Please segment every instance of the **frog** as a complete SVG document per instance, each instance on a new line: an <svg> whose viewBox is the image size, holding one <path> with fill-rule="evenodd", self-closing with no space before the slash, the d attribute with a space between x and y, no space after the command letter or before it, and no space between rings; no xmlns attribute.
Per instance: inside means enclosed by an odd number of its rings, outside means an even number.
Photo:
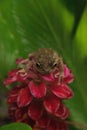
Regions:
<svg viewBox="0 0 87 130"><path fill-rule="evenodd" d="M38 72L43 75L46 75L51 73L56 69L58 68L58 73L55 74L55 78L59 77L58 79L58 83L59 85L62 80L63 80L64 76L64 64L62 58L56 51L51 48L41 48L39 49L35 52L29 55L29 61L31 65L29 66L33 65L34 69Z"/></svg>

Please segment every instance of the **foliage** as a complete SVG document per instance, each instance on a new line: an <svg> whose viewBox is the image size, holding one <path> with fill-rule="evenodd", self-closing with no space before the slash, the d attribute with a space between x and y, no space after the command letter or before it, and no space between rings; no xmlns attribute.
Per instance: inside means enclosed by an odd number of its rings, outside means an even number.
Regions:
<svg viewBox="0 0 87 130"><path fill-rule="evenodd" d="M11 123L11 124L0 127L0 130L10 130L8 129L13 130L31 130L31 129L28 125L21 123Z"/></svg>
<svg viewBox="0 0 87 130"><path fill-rule="evenodd" d="M0 64L0 94L2 99L3 95L7 94L7 89L3 84L3 82L7 75L7 72L13 68L14 68L15 63L15 59L19 57L26 57L29 53L34 51L40 48L46 47L47 48L49 47L54 49L61 55L62 55L64 60L72 70L75 76L75 80L73 84L72 85L73 91L74 89L75 94L74 98L67 102L66 103L69 108L71 111L71 118L70 118L72 121L81 123L85 124L87 121L87 100L86 102L87 94L87 86L86 88L87 82L87 44L87 28L86 30L87 22L87 10L86 3L87 1L83 0L83 1L80 0L82 4L77 0L74 0L67 4L67 0L65 0L64 4L64 0L60 1L61 0L7 0L1 0L0 3ZM80 19L76 19L76 17L79 17L80 15ZM80 12L78 8L82 10ZM71 7L72 4L72 9Z"/></svg>

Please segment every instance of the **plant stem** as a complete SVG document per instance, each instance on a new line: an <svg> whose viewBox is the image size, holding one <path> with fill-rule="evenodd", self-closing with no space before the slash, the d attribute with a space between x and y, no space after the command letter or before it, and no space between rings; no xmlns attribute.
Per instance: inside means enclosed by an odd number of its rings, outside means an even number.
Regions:
<svg viewBox="0 0 87 130"><path fill-rule="evenodd" d="M86 129L87 130L87 125L85 124L78 123L70 121L66 121L64 122L70 125L84 129Z"/></svg>

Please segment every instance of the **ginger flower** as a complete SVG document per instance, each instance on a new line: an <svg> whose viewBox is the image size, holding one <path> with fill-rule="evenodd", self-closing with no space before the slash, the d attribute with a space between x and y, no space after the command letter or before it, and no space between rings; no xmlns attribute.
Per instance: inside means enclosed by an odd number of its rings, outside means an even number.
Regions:
<svg viewBox="0 0 87 130"><path fill-rule="evenodd" d="M70 69L63 63L63 76L60 80L60 68L59 64L55 66L53 70L49 71L49 73L41 73L41 67L39 72L39 64L37 64L37 60L36 57L38 56L40 60L39 54L35 53L36 54L31 54L29 57L29 59L22 59L24 58L18 59L16 60L17 66L17 68L8 73L8 77L5 81L5 85L9 85L15 82L15 84L8 94L8 98L7 102L9 106L8 111L12 121L19 122L24 122L30 125L32 128L34 130L36 125L38 126L38 130L68 130L68 127L65 121L69 116L69 110L65 105L63 102L63 100L72 98L74 94L73 93L73 92L69 86L69 84L73 81L74 77ZM43 51L43 59L46 54L48 58L46 59L50 60L49 55L49 54L47 51L45 52L46 49L43 49L39 52ZM47 49L48 51L51 49ZM52 48L51 51L53 52ZM51 53L52 55L54 54L52 53ZM43 61L42 59L42 61L41 64Z"/></svg>

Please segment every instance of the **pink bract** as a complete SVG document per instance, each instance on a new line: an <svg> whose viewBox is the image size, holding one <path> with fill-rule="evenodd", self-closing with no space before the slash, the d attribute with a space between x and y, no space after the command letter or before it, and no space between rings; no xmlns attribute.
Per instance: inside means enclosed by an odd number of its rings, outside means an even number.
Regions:
<svg viewBox="0 0 87 130"><path fill-rule="evenodd" d="M69 86L69 85L74 79L74 77L70 69L65 64L64 67L64 76L63 81L60 82L60 84L58 84L58 78L60 77L55 77L55 74L58 73L58 69L57 69L49 74L45 75L41 75L40 73L35 70L33 66L28 70L20 67L8 73L8 78L4 81L5 85L9 85L15 82L18 83L18 84L11 89L8 95L8 99L7 102L9 106L9 114L13 121L20 122L24 122L28 124L33 128L37 123L41 130L45 129L46 130L68 130L68 126L67 125L64 121L68 118L70 113L68 108L64 105L63 100L72 98L74 94L72 90ZM16 62L18 65L23 64L25 67L28 63L27 59L26 59L20 58L22 59L17 59Z"/></svg>

